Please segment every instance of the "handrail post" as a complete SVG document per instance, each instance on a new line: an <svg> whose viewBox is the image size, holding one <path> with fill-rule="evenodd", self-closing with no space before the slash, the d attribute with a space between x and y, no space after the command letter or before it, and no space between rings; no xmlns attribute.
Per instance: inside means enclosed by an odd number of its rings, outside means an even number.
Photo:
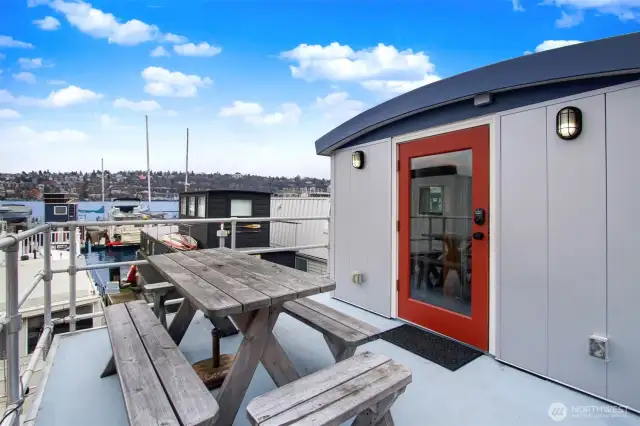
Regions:
<svg viewBox="0 0 640 426"><path fill-rule="evenodd" d="M15 406L19 405L22 396L20 390L21 385L20 380L20 364L19 341L19 335L21 327L21 317L19 313L18 300L19 287L18 283L19 253L19 243L17 242L5 249L6 271L6 310L7 322L5 330L6 334L7 383L7 400L8 406L12 405ZM13 425L18 425L19 415L19 409L14 418Z"/></svg>
<svg viewBox="0 0 640 426"><path fill-rule="evenodd" d="M76 330L76 272L77 274L76 265L76 255L77 251L75 234L76 230L76 226L71 226L69 230L70 234L69 243L69 319L70 317L69 326L69 331L72 332Z"/></svg>
<svg viewBox="0 0 640 426"><path fill-rule="evenodd" d="M230 248L233 250L237 249L236 248L236 236L237 222L237 218L232 216L231 221L231 241Z"/></svg>
<svg viewBox="0 0 640 426"><path fill-rule="evenodd" d="M50 344L53 332L52 313L51 284L52 277L51 258L52 257L51 250L51 228L44 231L43 239L44 237L43 245L44 265L43 269L44 277L43 275L44 289L44 329L51 328L50 336L43 349L43 359L46 359Z"/></svg>

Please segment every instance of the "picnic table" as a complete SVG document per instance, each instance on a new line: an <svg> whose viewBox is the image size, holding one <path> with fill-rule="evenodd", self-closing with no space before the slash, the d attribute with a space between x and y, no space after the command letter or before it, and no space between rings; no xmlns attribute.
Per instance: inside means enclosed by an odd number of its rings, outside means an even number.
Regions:
<svg viewBox="0 0 640 426"><path fill-rule="evenodd" d="M247 254L223 248L148 256L149 264L177 289L184 299L167 331L175 343L179 344L197 310L201 310L208 318L229 316L244 336L243 340L217 396L219 407L218 425L232 425L259 362L260 361L278 386L298 380L299 376L272 331L285 302L336 289L335 284L328 279L269 262Z"/></svg>

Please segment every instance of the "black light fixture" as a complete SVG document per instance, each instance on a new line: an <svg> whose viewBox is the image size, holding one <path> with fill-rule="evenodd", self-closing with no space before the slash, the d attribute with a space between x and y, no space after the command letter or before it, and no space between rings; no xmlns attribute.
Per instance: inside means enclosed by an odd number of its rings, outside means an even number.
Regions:
<svg viewBox="0 0 640 426"><path fill-rule="evenodd" d="M580 134L582 130L582 114L580 109L572 106L562 108L557 114L556 121L556 130L558 137L564 140L571 140L577 138Z"/></svg>
<svg viewBox="0 0 640 426"><path fill-rule="evenodd" d="M352 163L353 167L357 169L361 169L364 168L365 160L363 151L354 151L352 154Z"/></svg>

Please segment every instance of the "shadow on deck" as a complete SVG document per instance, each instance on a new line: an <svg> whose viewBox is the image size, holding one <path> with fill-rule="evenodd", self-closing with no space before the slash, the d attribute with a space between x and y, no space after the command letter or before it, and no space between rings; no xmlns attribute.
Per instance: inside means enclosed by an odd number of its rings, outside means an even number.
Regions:
<svg viewBox="0 0 640 426"><path fill-rule="evenodd" d="M617 416L591 411L585 414L584 407L596 407L601 410L609 405L599 400L502 364L486 355L453 372L382 340L362 345L358 350L384 354L412 369L413 381L391 409L397 426L500 425L534 426L547 425L601 425L640 426L640 416L630 413L622 413ZM41 426L83 425L102 426L128 425L117 375L100 379L100 374L111 354L109 339L106 327L61 335L50 354L43 381L31 404L38 407L37 412L27 413L27 424ZM321 334L283 313L279 318L274 332L300 374L306 375L333 364L333 359ZM180 346L186 357L192 363L211 356L211 324L199 311L191 324ZM276 388L265 369L259 364L234 424L238 426L247 426L246 405L254 398ZM332 299L327 295L318 295L316 299L348 314L366 321L382 329L389 329L400 324L396 321L385 319ZM221 353L236 353L243 337L237 335L221 339ZM568 416L560 422L552 420L548 413L550 405L559 402L568 407ZM572 408L583 411L582 417L572 413Z"/></svg>

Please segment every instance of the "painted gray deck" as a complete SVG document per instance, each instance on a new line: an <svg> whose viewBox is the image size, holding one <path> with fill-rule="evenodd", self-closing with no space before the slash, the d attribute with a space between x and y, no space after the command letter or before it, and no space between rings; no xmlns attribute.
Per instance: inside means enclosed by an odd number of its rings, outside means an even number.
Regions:
<svg viewBox="0 0 640 426"><path fill-rule="evenodd" d="M369 351L386 355L412 369L413 381L392 407L392 413L396 424L404 426L510 425L519 426L564 425L581 426L589 425L640 426L640 416L629 413L616 417L592 414L588 417L576 417L570 413L561 423L551 420L547 413L551 404L559 402L583 411L589 406L602 407L607 405L599 400L499 363L485 355L454 372L450 371L381 340L362 345L357 352ZM66 335L61 339L50 372L36 421L37 426L57 426L78 425L107 426L126 425L126 415L117 376L99 379L101 371L111 354L107 330L103 328ZM280 315L274 332L300 374L306 375L335 363L322 335L287 315ZM187 359L193 362L210 357L210 323L198 312L180 345ZM276 388L264 368L259 365L233 425L238 426L249 425L246 415L246 405L254 398ZM384 330L396 326L397 322L385 319L329 298L328 293L312 297ZM222 339L221 353L235 353L242 339L240 334Z"/></svg>

